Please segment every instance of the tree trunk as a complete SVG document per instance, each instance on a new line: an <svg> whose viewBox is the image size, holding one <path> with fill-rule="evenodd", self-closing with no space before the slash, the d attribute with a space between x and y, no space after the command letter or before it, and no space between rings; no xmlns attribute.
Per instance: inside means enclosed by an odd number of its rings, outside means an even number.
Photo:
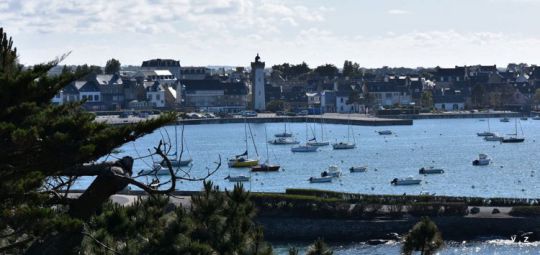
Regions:
<svg viewBox="0 0 540 255"><path fill-rule="evenodd" d="M130 157L124 157L116 162L111 166L103 170L81 196L71 204L68 213L71 217L79 219L84 222L88 221L92 215L99 211L104 203L113 195L125 188L128 184L126 181L115 178L115 174L130 177L132 173L133 159ZM35 241L25 254L41 254L45 255L68 254L79 253L78 250L84 236L82 228L78 230L60 233L51 233L41 240Z"/></svg>

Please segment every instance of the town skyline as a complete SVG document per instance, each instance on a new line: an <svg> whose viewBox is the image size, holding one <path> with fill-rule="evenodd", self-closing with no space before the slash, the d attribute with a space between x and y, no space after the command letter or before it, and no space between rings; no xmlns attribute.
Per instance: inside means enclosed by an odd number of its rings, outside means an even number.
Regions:
<svg viewBox="0 0 540 255"><path fill-rule="evenodd" d="M15 40L21 53L19 57L21 64L30 65L48 61L67 52L73 52L62 64L72 65L83 64L102 65L112 57L120 60L123 65L139 65L143 60L152 58L177 59L185 66L247 66L257 52L264 58L268 66L284 63L300 63L304 61L312 67L328 63L341 66L344 60L351 60L366 68L389 67L447 67L478 64L504 66L508 63L522 63L536 64L540 54L535 48L540 42L540 29L530 25L540 21L534 11L540 7L540 2L523 0L444 1L431 2L421 1L342 1L329 3L322 1L255 1L233 0L191 1L151 1L135 0L112 3L104 1L81 1L73 2L61 0L49 1L32 0L23 2L7 0L0 3L0 22Z"/></svg>

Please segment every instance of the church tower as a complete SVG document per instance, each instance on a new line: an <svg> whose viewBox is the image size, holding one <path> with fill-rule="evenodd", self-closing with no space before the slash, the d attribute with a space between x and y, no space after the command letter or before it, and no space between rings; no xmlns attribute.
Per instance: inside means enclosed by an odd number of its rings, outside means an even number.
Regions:
<svg viewBox="0 0 540 255"><path fill-rule="evenodd" d="M265 93L265 71L264 73L265 63L260 61L259 53L255 58L255 62L251 62L252 82L252 96L253 110L262 111L266 110Z"/></svg>

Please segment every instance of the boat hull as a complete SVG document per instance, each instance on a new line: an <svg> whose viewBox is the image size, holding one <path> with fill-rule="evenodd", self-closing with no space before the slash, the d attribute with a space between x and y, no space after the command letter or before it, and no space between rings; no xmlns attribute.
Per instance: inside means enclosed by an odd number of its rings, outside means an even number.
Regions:
<svg viewBox="0 0 540 255"><path fill-rule="evenodd" d="M360 172L365 172L367 171L367 167L353 167L349 168L349 170L351 173Z"/></svg>
<svg viewBox="0 0 540 255"><path fill-rule="evenodd" d="M444 172L444 170L443 169L431 168L423 168L419 169L419 174L443 174Z"/></svg>
<svg viewBox="0 0 540 255"><path fill-rule="evenodd" d="M334 150L338 150L353 149L355 148L355 144L339 143L335 144L332 145L332 146Z"/></svg>
<svg viewBox="0 0 540 255"><path fill-rule="evenodd" d="M334 177L329 176L327 177L310 177L309 179L310 183L328 183L332 182L333 178Z"/></svg>
<svg viewBox="0 0 540 255"><path fill-rule="evenodd" d="M501 140L502 143L519 143L524 142L525 139L523 138L506 138Z"/></svg>
<svg viewBox="0 0 540 255"><path fill-rule="evenodd" d="M279 171L280 167L279 165L258 165L251 167L251 171L254 172L274 172Z"/></svg>
<svg viewBox="0 0 540 255"><path fill-rule="evenodd" d="M295 147L291 148L291 151L294 152L315 152L317 151L317 147L313 146L298 146L300 147Z"/></svg>
<svg viewBox="0 0 540 255"><path fill-rule="evenodd" d="M229 167L238 168L255 166L259 164L259 160L249 159L245 159L247 160L229 160L228 165Z"/></svg>
<svg viewBox="0 0 540 255"><path fill-rule="evenodd" d="M318 147L327 146L331 143L327 142L308 142L307 144L310 146L316 146Z"/></svg>
<svg viewBox="0 0 540 255"><path fill-rule="evenodd" d="M421 184L421 180L417 180L413 179L409 180L410 179L396 179L391 182L392 185L400 186L401 185L417 185Z"/></svg>
<svg viewBox="0 0 540 255"><path fill-rule="evenodd" d="M275 134L274 136L279 138L283 138L292 137L292 133L277 133L279 134Z"/></svg>

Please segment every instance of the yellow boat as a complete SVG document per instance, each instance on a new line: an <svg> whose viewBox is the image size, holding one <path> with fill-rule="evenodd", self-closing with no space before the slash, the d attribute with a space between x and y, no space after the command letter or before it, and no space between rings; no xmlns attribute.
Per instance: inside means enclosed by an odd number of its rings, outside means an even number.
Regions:
<svg viewBox="0 0 540 255"><path fill-rule="evenodd" d="M259 164L259 160L257 159L249 159L241 157L233 159L231 159L229 160L228 165L230 167L248 167L255 166Z"/></svg>

